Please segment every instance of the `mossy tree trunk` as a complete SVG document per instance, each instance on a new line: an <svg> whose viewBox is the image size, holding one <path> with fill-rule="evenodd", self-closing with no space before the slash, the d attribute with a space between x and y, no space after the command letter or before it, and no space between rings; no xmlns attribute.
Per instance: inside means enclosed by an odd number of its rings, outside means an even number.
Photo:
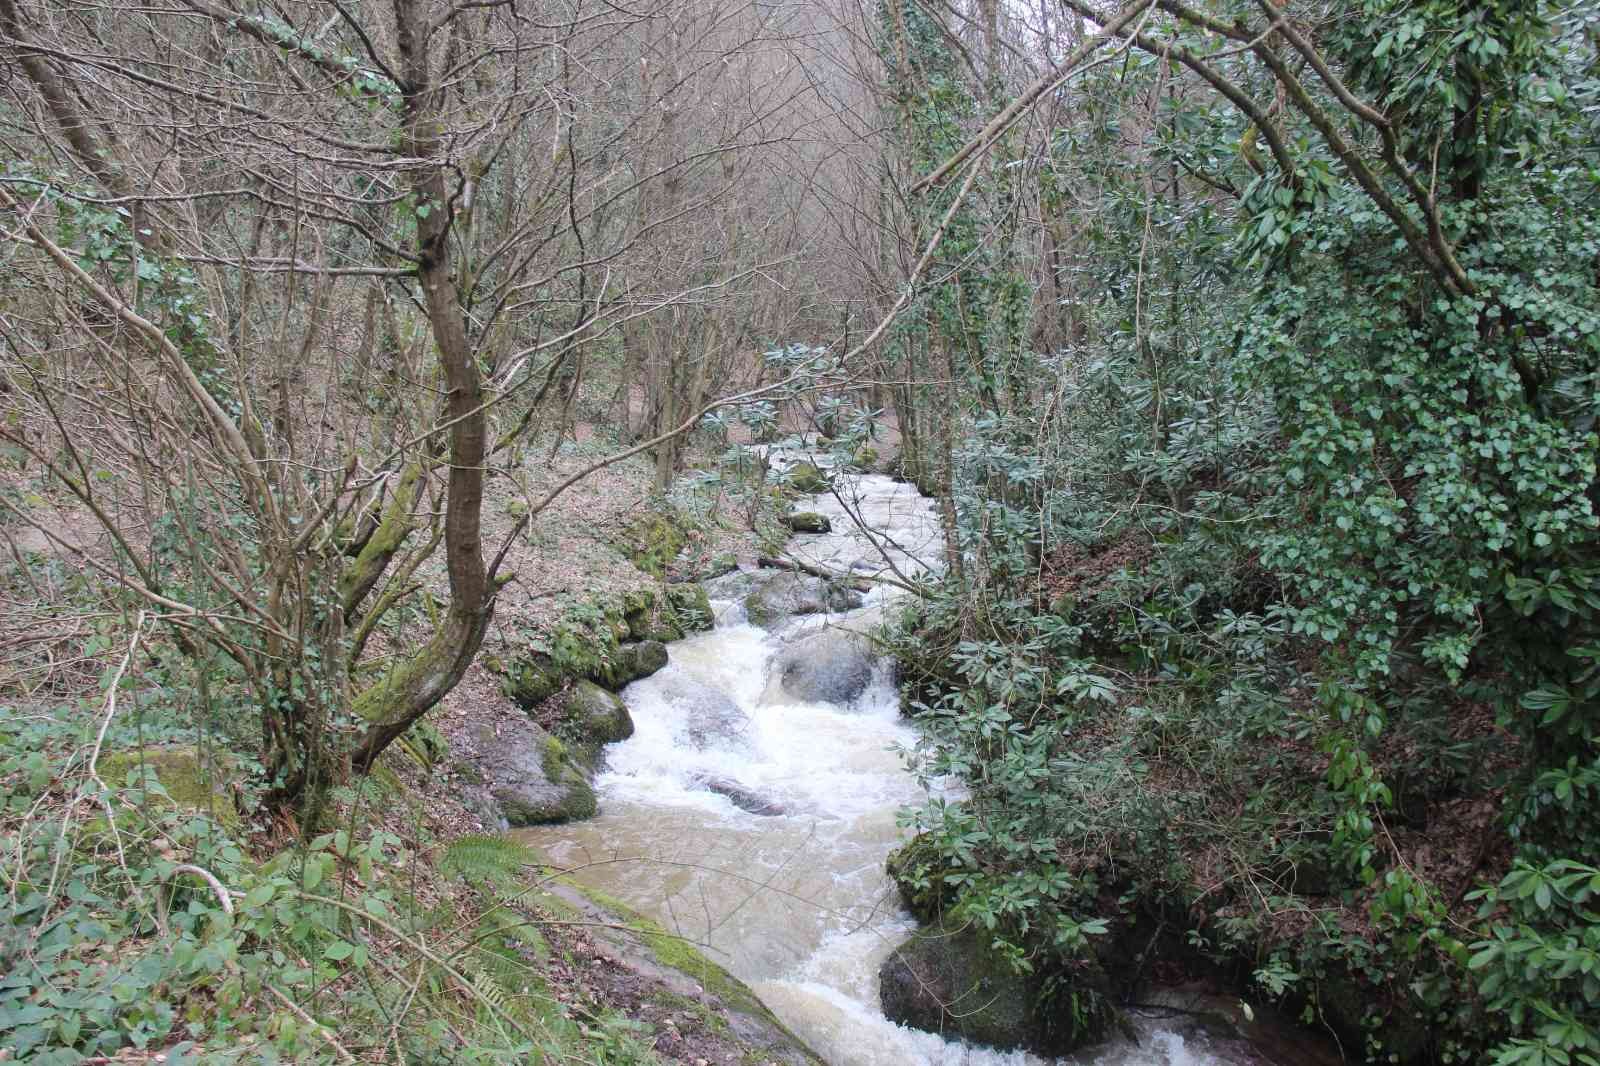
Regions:
<svg viewBox="0 0 1600 1066"><path fill-rule="evenodd" d="M424 9L419 0L395 0L394 8L402 84L402 148L408 157L421 161L411 180L417 211L418 275L447 390L448 462L444 538L451 601L442 623L418 654L356 697L355 711L366 724L351 754L356 767L365 769L382 750L443 698L459 681L479 649L493 610L493 586L483 558L481 520L487 440L482 384L452 271L450 238L458 201L448 183L442 135L445 86L435 84Z"/></svg>

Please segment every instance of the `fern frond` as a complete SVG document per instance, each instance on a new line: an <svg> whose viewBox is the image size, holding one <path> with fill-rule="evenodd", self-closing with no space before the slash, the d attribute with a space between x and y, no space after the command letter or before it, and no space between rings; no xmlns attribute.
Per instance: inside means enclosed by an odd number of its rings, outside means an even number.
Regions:
<svg viewBox="0 0 1600 1066"><path fill-rule="evenodd" d="M540 855L532 848L506 837L485 835L470 835L459 838L447 847L438 865L443 872L459 876L470 883L487 882L492 884L516 876L523 867L537 865L542 861Z"/></svg>

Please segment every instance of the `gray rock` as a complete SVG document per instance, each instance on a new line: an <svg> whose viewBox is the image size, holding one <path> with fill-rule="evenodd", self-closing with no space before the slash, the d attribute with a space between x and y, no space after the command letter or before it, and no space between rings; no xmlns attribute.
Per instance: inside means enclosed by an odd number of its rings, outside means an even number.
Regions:
<svg viewBox="0 0 1600 1066"><path fill-rule="evenodd" d="M592 817L598 809L588 772L572 756L564 744L531 721L496 734L486 725L481 727L474 741L479 755L478 764L489 784L489 791L509 826L523 826L564 822Z"/></svg>
<svg viewBox="0 0 1600 1066"><path fill-rule="evenodd" d="M741 810L760 816L778 816L788 813L784 806L761 795L736 782L721 778L699 775L693 780L708 791L726 798Z"/></svg>
<svg viewBox="0 0 1600 1066"><path fill-rule="evenodd" d="M860 696L870 684L875 656L871 643L863 633L841 628L830 627L797 638L785 647L774 660L768 698L782 701L848 703Z"/></svg>
<svg viewBox="0 0 1600 1066"><path fill-rule="evenodd" d="M798 533L805 533L822 534L831 532L831 522L826 516L816 512L793 512L786 516L785 521L791 530Z"/></svg>
<svg viewBox="0 0 1600 1066"><path fill-rule="evenodd" d="M850 589L833 586L820 578L786 571L777 571L762 578L744 600L747 617L752 624L770 629L777 623L791 616L843 611L861 606L862 596Z"/></svg>
<svg viewBox="0 0 1600 1066"><path fill-rule="evenodd" d="M724 600L742 599L747 595L767 576L759 571L746 571L736 569L717 577L701 583L711 599Z"/></svg>

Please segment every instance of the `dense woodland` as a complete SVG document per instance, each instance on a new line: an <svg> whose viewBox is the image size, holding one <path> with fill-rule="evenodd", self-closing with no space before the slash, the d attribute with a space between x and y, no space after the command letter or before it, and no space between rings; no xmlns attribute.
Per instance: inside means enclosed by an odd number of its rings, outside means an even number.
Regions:
<svg viewBox="0 0 1600 1066"><path fill-rule="evenodd" d="M1327 1034L1350 1061L1600 1064L1600 430L1600 7L1519 0L907 0L157 0L131 8L72 0L0 0L0 1044L16 1062L110 1062L173 1047L197 1061L657 1061L628 1027L526 1010L498 979L518 958L488 951L518 858L487 845L431 851L429 879L468 877L487 916L451 943L413 873L381 876L402 841L378 821L353 819L387 760L428 747L431 714L478 658L514 568L566 566L537 541L563 497L610 470L635 470L664 514L761 530L788 491L739 445L809 428L848 465L895 451L898 473L938 500L945 538L939 577L907 581L904 616L885 632L925 741L909 758L930 780L955 774L965 797L909 811L895 877L920 911L973 925L1072 1032L1100 1032L1115 1006L1096 977L1109 951L1159 951ZM237 772L227 815L148 803L139 769L107 770L112 753L171 738L221 748Z"/></svg>

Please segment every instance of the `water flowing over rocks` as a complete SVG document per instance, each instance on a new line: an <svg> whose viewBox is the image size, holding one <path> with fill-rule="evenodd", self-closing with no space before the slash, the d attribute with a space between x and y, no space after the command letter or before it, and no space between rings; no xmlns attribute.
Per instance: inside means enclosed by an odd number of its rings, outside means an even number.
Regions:
<svg viewBox="0 0 1600 1066"><path fill-rule="evenodd" d="M925 1032L892 1022L880 1007L879 968L918 928L883 869L887 855L905 842L895 814L929 798L899 754L918 741L913 725L901 717L891 666L875 649L870 635L888 618L900 588L937 563L942 551L934 506L913 487L882 476L829 471L825 462L775 449L769 455L775 475L784 480L804 460L799 479L828 488L804 505L826 518L829 532L794 536L784 552L797 569L880 580L864 595L800 571L733 572L705 582L717 628L670 644L664 668L627 686L622 695L636 729L630 738L607 747L597 785L602 813L585 822L525 831L525 838L583 882L648 914L668 932L693 941L750 987L789 1029L834 1066L1035 1066L1043 1061L1027 1050L997 1051L964 1043L942 1014L915 1017ZM1134 1019L1143 1047L1124 1041L1095 1050L1101 1066L1197 1066L1220 1061L1157 1020ZM1057 1045L986 1028L967 1031L966 1039L1044 1048ZM1033 1004L1006 979L1004 1011L1028 1013ZM904 985L891 980L882 995L888 1003Z"/></svg>

